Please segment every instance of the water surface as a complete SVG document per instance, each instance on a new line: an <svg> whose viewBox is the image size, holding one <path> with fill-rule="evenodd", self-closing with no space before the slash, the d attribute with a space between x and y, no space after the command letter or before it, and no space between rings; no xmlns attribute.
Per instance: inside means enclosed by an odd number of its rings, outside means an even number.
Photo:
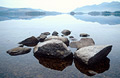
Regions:
<svg viewBox="0 0 120 78"><path fill-rule="evenodd" d="M0 50L0 77L3 78L57 78L87 78L91 77L96 78L119 78L120 76L120 58L119 60L120 54L120 47L119 49L120 43L120 22L117 21L120 20L120 17L111 16L103 17L105 16L100 17L86 16L88 15L78 16L73 16L65 14L61 15L51 16L38 17L33 19L12 19L1 21L0 22L0 45L1 43ZM33 36L37 36L36 37L40 35L40 33L48 31L49 32L58 31L60 36L63 29L68 29L72 31L72 36L73 36L78 40L80 40L79 34L82 33L86 33L90 34L90 37L94 39L96 45L101 45L112 44L113 46L111 53L108 56L106 64L101 68L100 69L100 72L95 72L91 69L84 69L86 68L73 60L68 61L64 60L57 60L44 58L38 59L33 56L33 51L27 54L16 56L11 56L5 52L10 49L18 46L17 42L18 43L26 38ZM89 76L88 72L97 74L96 75ZM74 54L75 49L71 49ZM99 70L95 69L95 71L99 71Z"/></svg>

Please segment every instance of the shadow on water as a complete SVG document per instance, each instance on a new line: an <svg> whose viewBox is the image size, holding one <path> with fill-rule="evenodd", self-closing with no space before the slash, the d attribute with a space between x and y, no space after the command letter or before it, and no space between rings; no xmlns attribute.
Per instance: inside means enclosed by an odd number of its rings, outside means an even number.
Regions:
<svg viewBox="0 0 120 78"><path fill-rule="evenodd" d="M67 66L71 66L73 61L72 57L71 59L67 58L68 59L63 59L49 58L41 56L34 55L41 65L42 65L47 68L54 69L54 70L63 71Z"/></svg>
<svg viewBox="0 0 120 78"><path fill-rule="evenodd" d="M97 63L93 65L87 66L89 65L85 65L82 61L75 59L74 60L75 65L78 70L83 73L89 76L93 76L97 74L102 73L108 70L110 66L110 59L106 57L107 58L105 58Z"/></svg>

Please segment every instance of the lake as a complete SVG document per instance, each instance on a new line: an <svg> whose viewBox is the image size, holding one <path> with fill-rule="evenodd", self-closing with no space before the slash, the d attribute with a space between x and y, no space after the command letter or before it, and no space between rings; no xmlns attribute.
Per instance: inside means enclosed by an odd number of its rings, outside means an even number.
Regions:
<svg viewBox="0 0 120 78"><path fill-rule="evenodd" d="M119 60L120 54L120 17L114 16L91 16L86 14L82 15L76 15L72 16L68 14L60 14L62 15L48 16L40 16L34 17L12 18L2 17L0 21L0 37L1 35L0 42L0 78L57 78L90 78L88 77L97 78L120 78L120 58ZM47 31L51 33L54 31L58 31L60 36L61 35L61 31L65 29L67 29L72 31L71 35L75 37L77 40L81 40L80 33L88 33L93 40L94 40L96 45L102 45L111 44L113 45L112 50L108 56L106 64L104 66L100 68L96 68L95 70L91 70L87 69L83 66L79 65L75 60L67 61L69 62L64 61L60 61L60 62L55 60L45 59L44 58L39 60L33 56L33 49L30 53L22 55L14 56L10 56L10 55L6 53L6 51L12 48L19 46L18 42L19 42L29 37L33 36L37 37L38 36L43 32L47 32ZM70 48L73 53L74 53L76 49L72 48ZM90 74L93 73L93 75Z"/></svg>

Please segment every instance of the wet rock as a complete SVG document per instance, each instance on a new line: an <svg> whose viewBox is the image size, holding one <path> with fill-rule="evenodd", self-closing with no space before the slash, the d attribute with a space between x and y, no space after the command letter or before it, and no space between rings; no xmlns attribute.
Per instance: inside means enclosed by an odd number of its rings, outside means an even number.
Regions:
<svg viewBox="0 0 120 78"><path fill-rule="evenodd" d="M75 38L73 36L69 36L69 38Z"/></svg>
<svg viewBox="0 0 120 78"><path fill-rule="evenodd" d="M71 34L71 31L69 30L63 30L61 33L65 35L66 35L66 36Z"/></svg>
<svg viewBox="0 0 120 78"><path fill-rule="evenodd" d="M77 41L76 37L75 39L74 36L69 36L69 39L72 41Z"/></svg>
<svg viewBox="0 0 120 78"><path fill-rule="evenodd" d="M77 48L77 43L78 45L79 41L74 41L70 42L70 45L68 45L72 48Z"/></svg>
<svg viewBox="0 0 120 78"><path fill-rule="evenodd" d="M34 48L34 54L40 55L41 56L53 58L57 58L64 59L62 58L72 57L72 54L67 47L62 41L53 39L51 40L49 40L39 44Z"/></svg>
<svg viewBox="0 0 120 78"><path fill-rule="evenodd" d="M47 37L47 35L42 34L38 37L37 38L39 42L43 42Z"/></svg>
<svg viewBox="0 0 120 78"><path fill-rule="evenodd" d="M52 34L52 36L58 36L58 32L56 31L55 30Z"/></svg>
<svg viewBox="0 0 120 78"><path fill-rule="evenodd" d="M69 40L73 41L77 41L77 39L76 38L72 38Z"/></svg>
<svg viewBox="0 0 120 78"><path fill-rule="evenodd" d="M99 61L104 58L108 55L112 48L112 45L99 45L97 46L92 46L84 47L78 50L74 53L75 58L82 60L85 64L90 65L91 65Z"/></svg>
<svg viewBox="0 0 120 78"><path fill-rule="evenodd" d="M74 58L61 59L57 59L44 57L34 55L38 60L40 64L48 68L60 71L64 70L65 68L71 65L72 65L73 59Z"/></svg>
<svg viewBox="0 0 120 78"><path fill-rule="evenodd" d="M33 46L37 45L39 41L37 39L37 37L36 39L34 36L30 37L18 43L21 44L28 46Z"/></svg>
<svg viewBox="0 0 120 78"><path fill-rule="evenodd" d="M50 35L50 32L45 32L43 33L40 34L46 35Z"/></svg>
<svg viewBox="0 0 120 78"><path fill-rule="evenodd" d="M22 44L20 44L19 47L24 47L24 45Z"/></svg>
<svg viewBox="0 0 120 78"><path fill-rule="evenodd" d="M95 45L94 40L91 38L81 38L81 40L79 41L73 41L70 43L70 47L79 49L83 47L94 45Z"/></svg>
<svg viewBox="0 0 120 78"><path fill-rule="evenodd" d="M82 33L81 32L80 37L86 37L90 36L90 35L86 33Z"/></svg>
<svg viewBox="0 0 120 78"><path fill-rule="evenodd" d="M20 55L28 53L31 51L31 48L25 48L21 47L18 47L11 49L7 51L7 53L13 56L18 55Z"/></svg>
<svg viewBox="0 0 120 78"><path fill-rule="evenodd" d="M59 36L51 36L47 38L46 41L54 39L63 41L67 46L69 46L69 42L68 38L63 37Z"/></svg>
<svg viewBox="0 0 120 78"><path fill-rule="evenodd" d="M104 58L100 61L92 65L88 65L84 64L81 60L75 59L74 60L75 67L82 73L83 73L89 76L93 76L97 74L102 73L108 70L110 66L110 59L106 57L107 58Z"/></svg>

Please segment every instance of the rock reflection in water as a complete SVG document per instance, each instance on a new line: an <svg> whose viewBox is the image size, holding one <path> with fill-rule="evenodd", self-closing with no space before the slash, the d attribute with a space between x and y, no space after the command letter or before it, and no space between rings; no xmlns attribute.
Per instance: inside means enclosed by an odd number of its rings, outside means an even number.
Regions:
<svg viewBox="0 0 120 78"><path fill-rule="evenodd" d="M97 63L93 65L89 66L85 65L82 61L75 59L74 60L75 65L78 70L83 73L89 76L92 76L97 74L102 73L109 69L110 65L110 59L106 57L107 58L105 58Z"/></svg>
<svg viewBox="0 0 120 78"><path fill-rule="evenodd" d="M72 65L73 59L73 58L59 59L55 58L51 58L39 56L34 55L39 61L40 64L48 68L60 71L64 70L66 67Z"/></svg>

